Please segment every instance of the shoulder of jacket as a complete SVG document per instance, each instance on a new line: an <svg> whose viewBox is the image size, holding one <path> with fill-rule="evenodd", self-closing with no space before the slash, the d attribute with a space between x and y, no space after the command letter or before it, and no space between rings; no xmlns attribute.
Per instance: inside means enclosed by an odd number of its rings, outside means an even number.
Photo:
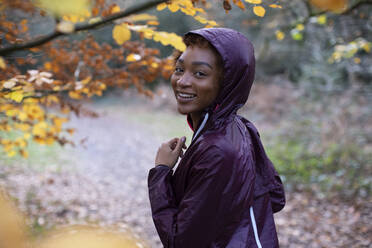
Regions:
<svg viewBox="0 0 372 248"><path fill-rule="evenodd" d="M206 157L208 156L218 158L218 157L222 159L223 160L232 160L236 154L236 153L230 143L226 137L222 135L218 135L218 137L212 135L208 135L203 137L200 141L196 150L200 157Z"/></svg>

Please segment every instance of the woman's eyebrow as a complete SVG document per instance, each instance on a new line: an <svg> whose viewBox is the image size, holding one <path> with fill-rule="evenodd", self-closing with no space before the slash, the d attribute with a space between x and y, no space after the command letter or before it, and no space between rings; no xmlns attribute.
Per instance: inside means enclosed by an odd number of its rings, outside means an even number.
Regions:
<svg viewBox="0 0 372 248"><path fill-rule="evenodd" d="M211 68L212 70L213 68L209 63L201 61L194 61L193 60L192 65L205 65ZM184 63L184 60L180 58L181 59L179 59L176 61L182 64Z"/></svg>
<svg viewBox="0 0 372 248"><path fill-rule="evenodd" d="M209 63L201 61L193 61L192 64L195 65L205 65L211 68L212 70L213 68Z"/></svg>

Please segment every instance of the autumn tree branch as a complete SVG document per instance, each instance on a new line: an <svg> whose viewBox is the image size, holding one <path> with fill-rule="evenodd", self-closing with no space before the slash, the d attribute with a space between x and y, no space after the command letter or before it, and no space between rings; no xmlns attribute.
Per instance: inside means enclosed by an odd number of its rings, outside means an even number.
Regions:
<svg viewBox="0 0 372 248"><path fill-rule="evenodd" d="M81 31L93 29L97 27L103 26L111 23L115 20L119 19L141 12L153 7L161 3L167 2L169 0L156 0L144 3L137 6L130 7L125 10L104 18L96 22L92 23L86 23L76 24L75 27L74 33ZM0 55L3 56L15 51L18 51L39 46L48 42L60 36L72 34L70 33L63 33L55 29L54 32L39 38L27 42L22 44L16 44L8 47L0 48Z"/></svg>

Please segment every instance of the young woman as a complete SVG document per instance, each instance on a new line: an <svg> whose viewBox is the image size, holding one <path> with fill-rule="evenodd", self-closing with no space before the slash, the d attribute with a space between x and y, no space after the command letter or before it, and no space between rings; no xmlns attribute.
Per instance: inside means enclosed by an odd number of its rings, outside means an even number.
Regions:
<svg viewBox="0 0 372 248"><path fill-rule="evenodd" d="M255 65L254 51L251 42L239 32L224 28L212 28L192 31L183 36L187 48L177 60L171 82L177 102L179 113L187 115L188 122L194 133L192 141L185 153L185 137L172 139L160 146L155 161L155 167L150 170L148 179L149 193L154 223L164 247L190 248L221 247L228 247L232 248L247 247L271 248L278 247L278 242L273 215L285 206L285 198L282 183L272 164L266 155L257 131L253 124L237 114L237 110L244 105L247 100L254 79ZM176 170L172 170L180 156L182 158Z"/></svg>

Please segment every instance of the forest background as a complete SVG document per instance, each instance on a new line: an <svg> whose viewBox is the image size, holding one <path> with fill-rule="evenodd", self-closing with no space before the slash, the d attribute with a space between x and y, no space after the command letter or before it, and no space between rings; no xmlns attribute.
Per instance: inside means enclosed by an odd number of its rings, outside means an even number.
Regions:
<svg viewBox="0 0 372 248"><path fill-rule="evenodd" d="M283 247L367 247L371 242L371 226L368 222L371 210L371 143L372 21L370 0L282 1L241 0L227 1L186 1L136 1L84 0L66 1L62 4L57 1L16 1L0 0L0 111L1 183L27 217L28 231L17 235L40 242L51 242L47 233L63 224L83 223L125 226L126 231L132 230L136 239L146 240L140 245L159 246L148 212L141 208L148 208L145 179L157 147L163 141L172 137L186 135L189 141L192 134L186 127L184 118L177 115L174 101L168 80L173 68L172 51L184 49L180 36L189 30L204 27L230 27L247 35L255 46L257 62L256 81L247 105L239 112L258 126L268 153L284 181L288 194L288 207L277 219L279 236ZM129 187L125 195L118 195L118 202L107 199L109 206L99 204L91 210L91 205L100 200L104 202L101 193L120 187ZM108 209L113 212L124 205L129 208L108 219ZM83 194L89 195L85 201L78 198ZM97 180L92 180L88 172L92 172ZM94 192L86 191L91 185L95 188ZM138 205L125 205L133 200ZM90 181L83 185L74 181ZM140 182L141 189L136 188L136 181ZM112 187L106 188L101 186L112 183ZM146 150L146 156L137 150ZM140 162L142 170L135 169ZM124 183L116 186L115 180Z"/></svg>

